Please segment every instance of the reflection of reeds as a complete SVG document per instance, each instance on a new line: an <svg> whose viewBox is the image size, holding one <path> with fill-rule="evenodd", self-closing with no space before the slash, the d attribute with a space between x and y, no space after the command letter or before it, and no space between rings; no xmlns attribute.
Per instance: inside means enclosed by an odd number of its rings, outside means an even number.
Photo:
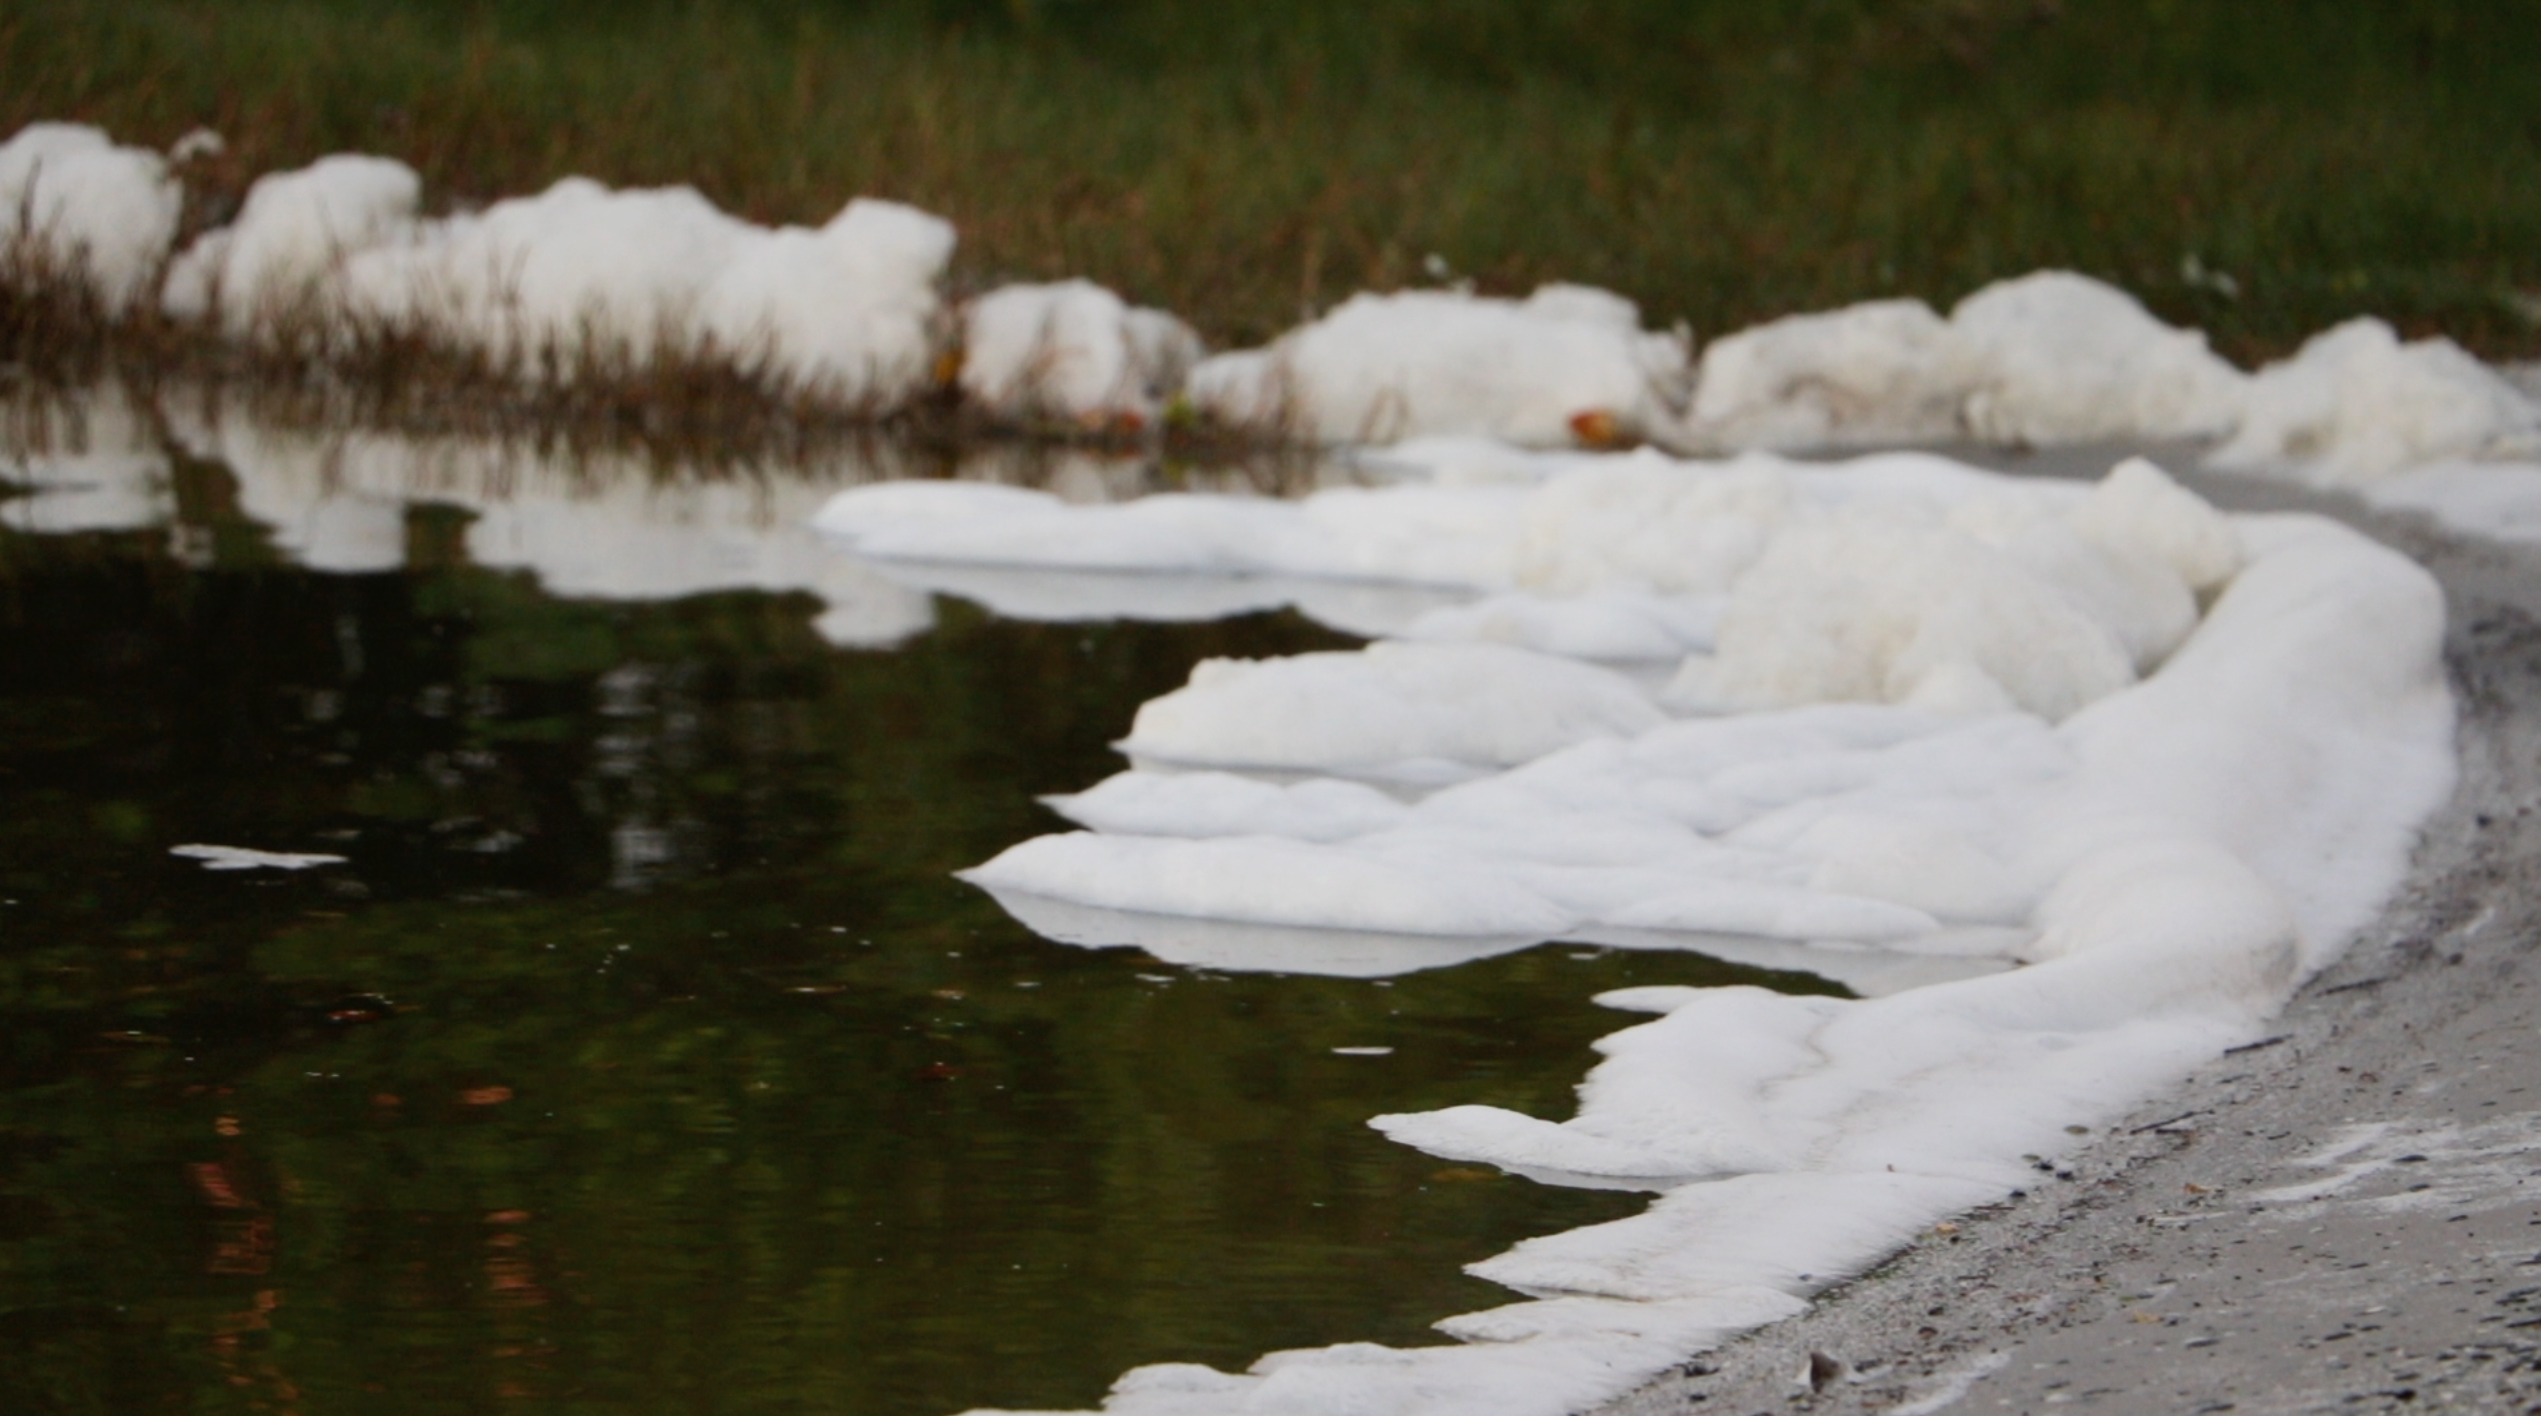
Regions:
<svg viewBox="0 0 2541 1416"><path fill-rule="evenodd" d="M13 462L101 451L101 436L172 446L175 428L210 429L232 422L334 442L379 437L462 450L471 466L538 466L568 483L595 489L631 476L655 485L689 485L780 476L834 481L850 470L867 477L944 477L1064 491L1092 467L1120 496L1182 490L1278 496L1300 495L1348 472L1313 448L1192 435L1171 442L1050 438L1004 429L972 429L953 437L954 419L938 416L931 424L772 419L743 392L722 422L676 417L677 406L628 394L635 416L560 417L554 405L524 406L510 381L494 380L435 388L416 380L387 385L362 379L168 376L161 370L149 385L0 379L0 499L16 493L9 472ZM506 489L488 484L475 490L497 497Z"/></svg>
<svg viewBox="0 0 2541 1416"><path fill-rule="evenodd" d="M66 263L48 242L23 237L0 243L0 357L21 369L73 369L92 364L104 348L110 322L81 261Z"/></svg>

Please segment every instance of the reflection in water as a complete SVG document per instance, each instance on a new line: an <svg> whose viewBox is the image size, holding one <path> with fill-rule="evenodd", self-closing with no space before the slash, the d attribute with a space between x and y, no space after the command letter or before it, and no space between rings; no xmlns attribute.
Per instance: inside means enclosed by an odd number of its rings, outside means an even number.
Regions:
<svg viewBox="0 0 2541 1416"><path fill-rule="evenodd" d="M306 569L343 574L394 572L408 565L410 511L419 504L468 512L463 545L467 559L483 568L529 570L552 595L620 600L666 600L725 590L806 591L823 601L815 629L834 644L879 647L897 643L930 624L928 601L826 550L804 523L837 486L915 471L885 459L825 477L774 475L756 468L717 469L717 475L666 476L633 453L593 453L562 466L527 442L475 436L414 437L326 428L284 428L255 419L237 400L169 399L174 437L193 456L223 465L236 480L238 510L267 529L277 550Z"/></svg>
<svg viewBox="0 0 2541 1416"><path fill-rule="evenodd" d="M135 530L172 524L171 463L149 411L121 388L109 386L72 401L13 399L0 419L6 426L7 461L0 463L0 481L16 485L24 494L0 502L0 527L40 534Z"/></svg>
<svg viewBox="0 0 2541 1416"><path fill-rule="evenodd" d="M1386 978L1473 962L1531 948L1540 941L1534 936L1414 935L1182 917L1107 909L1019 891L990 891L1009 914L1045 939L1095 948L1137 948L1158 959L1191 968L1311 974L1345 978ZM1695 948L1716 959L1767 971L1816 975L1865 998L2001 971L1998 959L1946 954L1923 955L1870 947L1848 948L1770 938L1597 926L1574 933L1571 939L1615 949L1681 952Z"/></svg>
<svg viewBox="0 0 2541 1416"><path fill-rule="evenodd" d="M478 1412L505 1401L612 1411L940 1413L975 1404L1082 1407L1128 1366L1357 1338L1418 1342L1428 1321L1508 1296L1457 1271L1517 1238L1617 1215L1638 1203L1441 1165L1366 1130L1371 1113L1477 1101L1557 1114L1610 1016L1580 1001L1605 987L1755 978L1696 957L1557 945L1376 979L1219 972L1198 936L1157 935L1154 955L1053 946L948 875L1050 825L1032 796L1101 777L1132 711L1207 655L1284 654L1349 642L1293 612L1174 623L1006 618L875 575L805 539L799 517L833 486L898 465L704 477L623 461L558 465L506 445L280 430L192 410L163 444L147 407L112 398L14 417L0 553L0 1410ZM195 841L347 857L309 872L206 872L167 849ZM1090 460L981 469L1113 496L1153 485L1154 469Z"/></svg>

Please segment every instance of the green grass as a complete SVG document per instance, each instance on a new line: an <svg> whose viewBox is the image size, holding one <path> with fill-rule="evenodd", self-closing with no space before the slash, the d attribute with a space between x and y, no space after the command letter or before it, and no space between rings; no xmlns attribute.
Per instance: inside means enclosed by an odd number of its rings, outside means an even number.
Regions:
<svg viewBox="0 0 2541 1416"><path fill-rule="evenodd" d="M1096 0L579 3L575 0L20 0L0 22L0 124L73 117L158 144L201 122L232 138L235 179L344 148L395 154L419 166L438 201L485 201L579 171L619 184L689 183L758 220L819 221L857 192L899 197L951 217L962 230L961 285L1081 273L1187 315L1217 344L1259 341L1354 290L1420 283L1432 252L1489 291L1563 277L1610 286L1707 335L1784 312L1903 292L1945 304L1988 280L2054 264L2114 279L2245 360L2281 352L2341 317L2372 312L2499 357L2541 354L2541 0L1542 0L1275 0L1239 9ZM2239 282L2236 299L2185 278L2188 257Z"/></svg>

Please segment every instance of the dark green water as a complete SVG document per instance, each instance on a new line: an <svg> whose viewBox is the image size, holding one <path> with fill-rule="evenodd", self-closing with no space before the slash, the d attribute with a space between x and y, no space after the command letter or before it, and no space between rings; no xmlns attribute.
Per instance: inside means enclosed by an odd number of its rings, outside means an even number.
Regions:
<svg viewBox="0 0 2541 1416"><path fill-rule="evenodd" d="M0 1412L805 1412L935 1416L973 1405L1084 1406L1138 1362L1245 1363L1270 1348L1344 1340L1431 1341L1430 1320L1514 1297L1457 1271L1519 1238L1632 1212L1639 1198L1554 1189L1424 1158L1365 1129L1374 1112L1478 1101L1564 1115L1592 1038L1626 1021L1584 1001L1604 987L1753 977L1698 958L1553 946L1389 982L1211 975L1040 941L947 873L1056 824L1031 798L1099 780L1134 709L1208 654L1277 654L1349 642L1288 612L1193 625L1013 623L946 601L931 628L892 650L836 649L813 634L810 595L728 591L647 604L549 598L528 574L471 564L460 510L406 508L404 569L344 575L294 569L238 507L231 470L177 456L167 471L168 527L0 538ZM195 841L346 855L347 865L300 874L207 872L166 852Z"/></svg>

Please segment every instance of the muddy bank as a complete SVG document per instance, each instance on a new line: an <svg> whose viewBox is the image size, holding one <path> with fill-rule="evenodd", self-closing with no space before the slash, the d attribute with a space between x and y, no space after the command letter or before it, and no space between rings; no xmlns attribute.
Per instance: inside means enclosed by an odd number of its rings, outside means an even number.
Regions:
<svg viewBox="0 0 2541 1416"><path fill-rule="evenodd" d="M1825 1295L1808 1313L1707 1354L1600 1416L1701 1412L2390 1411L2541 1409L2541 1051L2530 1043L2541 978L2541 584L2541 554L2444 538L2417 523L2316 503L2414 555L2438 574L2449 596L2448 655L2461 705L2462 787L2429 827L2410 883L2371 929L2293 1001L2268 1039L2217 1060L2119 1125L2038 1161L2036 1185L2008 1201L1928 1233L1891 1262ZM2298 494L2240 484L2199 489L2241 507L2296 505Z"/></svg>

